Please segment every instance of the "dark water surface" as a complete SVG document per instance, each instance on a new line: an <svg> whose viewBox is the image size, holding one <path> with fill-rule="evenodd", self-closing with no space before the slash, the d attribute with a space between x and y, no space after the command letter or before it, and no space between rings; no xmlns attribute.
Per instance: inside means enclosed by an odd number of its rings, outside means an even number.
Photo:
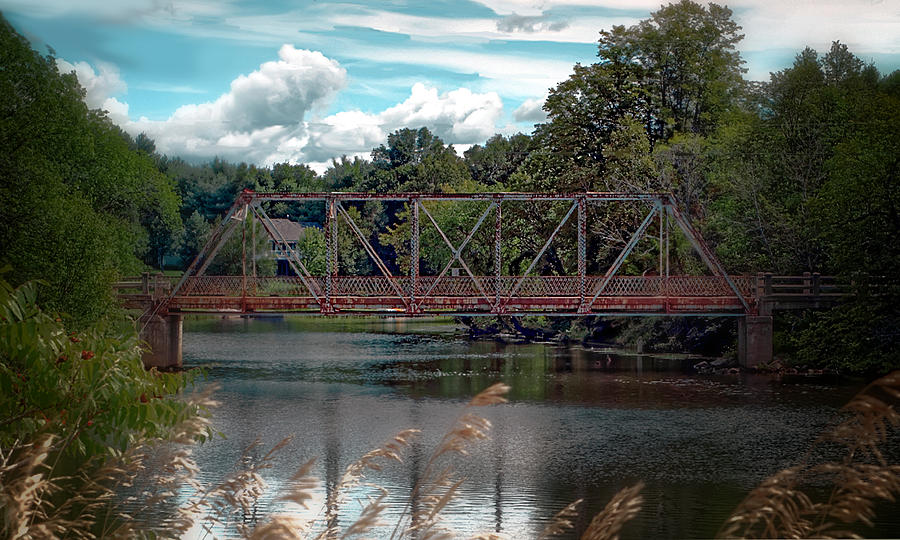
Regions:
<svg viewBox="0 0 900 540"><path fill-rule="evenodd" d="M553 515L576 498L586 499L578 524L581 531L617 490L641 480L645 483L643 512L625 528L625 538L706 538L714 535L724 520L750 489L769 475L800 460L818 434L837 419L837 409L862 387L861 383L798 377L789 380L747 375L697 376L685 373L695 361L631 355L552 344L507 344L490 341L469 342L450 322L411 320L282 318L278 319L208 319L184 321L184 366L207 368L210 380L221 385L214 424L228 439L205 444L195 451L204 482L216 482L233 470L244 448L259 437L265 449L292 433L295 437L264 476L271 488L248 521L284 508L274 498L299 464L317 456L316 474L329 485L337 481L347 465L406 427L423 429L403 464L391 464L368 479L390 490L387 522L395 521L433 448L473 394L500 380L512 386L509 404L478 410L495 424L492 439L483 441L455 465L466 480L460 495L445 509L446 523L463 538L478 532L501 532L512 538L535 538ZM360 489L343 508L341 522L347 524L358 516ZM896 511L874 532L882 536L900 536Z"/></svg>

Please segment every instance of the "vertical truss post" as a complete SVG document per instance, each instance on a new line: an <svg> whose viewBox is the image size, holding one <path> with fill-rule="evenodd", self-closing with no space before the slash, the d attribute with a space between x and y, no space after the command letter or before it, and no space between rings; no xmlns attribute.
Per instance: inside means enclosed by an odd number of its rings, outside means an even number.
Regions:
<svg viewBox="0 0 900 540"><path fill-rule="evenodd" d="M584 197L578 197L578 227L577 236L579 288L579 307L583 306L586 294L586 201Z"/></svg>
<svg viewBox="0 0 900 540"><path fill-rule="evenodd" d="M501 280L502 270L501 247L502 235L502 200L498 200L496 204L495 229L494 234L494 267L495 275L494 279L495 283L495 300L494 311L498 310L501 298L501 292L502 284Z"/></svg>
<svg viewBox="0 0 900 540"><path fill-rule="evenodd" d="M256 284L255 278L257 278L257 264L256 241L256 223L257 221L254 216L251 222L251 260L252 276L254 279L254 284Z"/></svg>
<svg viewBox="0 0 900 540"><path fill-rule="evenodd" d="M332 242L331 246L332 252L331 256L332 264L331 272L334 277L339 276L339 258L338 254L339 240L338 232L339 222L338 215L335 206L335 202L333 198L329 203L329 211L331 218L331 232Z"/></svg>
<svg viewBox="0 0 900 540"><path fill-rule="evenodd" d="M249 217L249 212L245 204L244 213L244 219L241 225L242 255L242 312L246 312L247 286L247 248L246 244L247 236L246 232L247 226L247 221Z"/></svg>
<svg viewBox="0 0 900 540"><path fill-rule="evenodd" d="M410 260L410 306L413 312L417 311L416 296L418 285L418 279L420 259L420 235L419 212L419 203L417 198L411 198L410 202L412 214L411 229Z"/></svg>
<svg viewBox="0 0 900 540"><path fill-rule="evenodd" d="M665 225L665 269L664 290L664 294L666 297L668 306L669 287L670 265L670 246L669 248L670 240L670 229L668 213L666 212L662 212Z"/></svg>
<svg viewBox="0 0 900 540"><path fill-rule="evenodd" d="M334 213L334 198L328 198L325 202L325 215L326 219L325 224L326 262L325 289L326 304L330 307L333 293L333 278L335 265L333 245L336 241L336 235L332 229L336 222L336 217Z"/></svg>
<svg viewBox="0 0 900 540"><path fill-rule="evenodd" d="M657 202L657 210L659 214L659 245L659 276L662 278L664 270L663 265L664 264L663 257L664 256L663 249L663 233L664 213L661 202Z"/></svg>

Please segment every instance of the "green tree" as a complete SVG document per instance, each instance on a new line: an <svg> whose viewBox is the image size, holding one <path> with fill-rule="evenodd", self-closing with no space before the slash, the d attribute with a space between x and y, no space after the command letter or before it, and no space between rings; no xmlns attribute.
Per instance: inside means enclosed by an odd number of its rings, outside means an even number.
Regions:
<svg viewBox="0 0 900 540"><path fill-rule="evenodd" d="M59 74L53 56L40 56L3 18L0 22L0 197L5 202L0 208L0 254L14 266L12 279L19 281L40 278L49 284L40 291L45 305L83 322L99 317L110 304L111 284L117 275L138 271L145 262L157 261L170 235L180 230L179 201L170 180L158 172L151 157L131 149L132 139L110 123L102 111L89 111L83 101L84 92L74 74Z"/></svg>
<svg viewBox="0 0 900 540"><path fill-rule="evenodd" d="M744 87L741 75L743 62L736 48L742 37L729 9L712 3L705 7L688 0L662 7L647 19L632 27L616 26L611 30L601 32L598 48L599 62L589 66L575 65L573 74L551 91L543 107L548 112L548 122L537 127L535 138L548 154L539 157L531 164L532 176L553 176L557 188L564 191L598 190L606 174L607 158L603 152L624 119L642 124L652 148L658 141L666 141L676 133L692 133L706 135L714 131L723 117L738 104Z"/></svg>
<svg viewBox="0 0 900 540"><path fill-rule="evenodd" d="M306 228L302 233L297 243L297 251L304 264L311 274L317 276L323 276L327 273L325 232L323 230L312 228Z"/></svg>
<svg viewBox="0 0 900 540"><path fill-rule="evenodd" d="M485 186L502 186L508 183L510 177L524 161L528 154L531 144L531 138L526 135L519 133L509 137L498 134L487 140L484 145L475 145L464 152L464 157L474 181Z"/></svg>
<svg viewBox="0 0 900 540"><path fill-rule="evenodd" d="M372 163L375 169L367 178L362 187L366 190L381 192L415 191L422 192L438 192L443 190L445 186L453 186L469 178L468 170L463 160L457 156L452 146L445 146L442 140L423 127L417 130L404 128L388 135L387 146L382 145L372 150Z"/></svg>

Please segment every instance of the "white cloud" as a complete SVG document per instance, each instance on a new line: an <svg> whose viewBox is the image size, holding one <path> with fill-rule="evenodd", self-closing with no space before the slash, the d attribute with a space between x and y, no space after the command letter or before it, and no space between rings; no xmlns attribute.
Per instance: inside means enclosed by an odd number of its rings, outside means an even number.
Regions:
<svg viewBox="0 0 900 540"><path fill-rule="evenodd" d="M129 103L121 102L115 97L105 99L100 108L107 111L108 115L107 116L115 123L121 126L126 125L129 119Z"/></svg>
<svg viewBox="0 0 900 540"><path fill-rule="evenodd" d="M91 65L84 61L80 61L73 64L63 59L57 59L57 69L62 73L70 73L74 71L80 84L85 90L84 100L89 108L107 110L109 119L120 125L125 125L128 121L129 104L120 101L114 96L124 94L127 90L127 85L122 79L116 66L108 63L98 63L96 72Z"/></svg>
<svg viewBox="0 0 900 540"><path fill-rule="evenodd" d="M605 17L587 16L574 19L555 19L542 14L531 16L523 16L514 13L501 18L452 18L419 16L386 11L369 10L363 13L349 14L328 14L329 19L333 25L374 29L380 31L407 35L424 42L456 43L463 39L485 41L499 39L515 41L544 41L578 43L593 43L597 41L600 29L622 24L631 26L640 20L636 17Z"/></svg>
<svg viewBox="0 0 900 540"><path fill-rule="evenodd" d="M102 62L97 64L97 72L88 62L81 61L74 64L62 59L57 59L57 69L62 73L70 73L74 70L80 85L86 90L85 102L91 109L102 108L110 96L121 94L127 91L127 86L121 78L118 70L114 65Z"/></svg>
<svg viewBox="0 0 900 540"><path fill-rule="evenodd" d="M876 52L893 54L900 53L900 11L896 2L887 1L841 0L797 0L790 2L778 2L762 3L757 0L745 11L736 14L734 18L742 27L745 38L741 44L741 50L756 51L781 48L793 49L798 52L807 45L825 53L833 40L839 40L847 45L855 54Z"/></svg>
<svg viewBox="0 0 900 540"><path fill-rule="evenodd" d="M284 160L296 160L309 138L305 121L307 113L324 104L346 84L346 71L335 61L327 58L319 52L296 49L290 45L283 45L278 52L279 60L267 62L248 75L241 75L232 81L229 91L213 102L186 105L179 108L165 121L152 121L142 118L124 126L132 133L145 132L155 139L159 152L199 159L210 158L217 155L230 159L262 163Z"/></svg>
<svg viewBox="0 0 900 540"><path fill-rule="evenodd" d="M491 9L499 15L512 15L517 14L525 16L540 16L546 11L558 6L579 7L601 7L614 9L645 10L649 11L658 9L662 3L660 0L474 0Z"/></svg>
<svg viewBox="0 0 900 540"><path fill-rule="evenodd" d="M513 117L516 122L530 122L535 123L544 122L547 118L547 114L542 108L546 100L546 96L539 98L525 100L513 113Z"/></svg>
<svg viewBox="0 0 900 540"><path fill-rule="evenodd" d="M412 87L410 95L406 100L379 113L367 113L359 111L345 111L330 116L317 123L310 125L311 142L304 150L305 158L315 162L323 162L330 158L345 154L349 156L366 154L374 147L385 142L389 133L404 127L416 128L425 126L449 144L472 144L482 142L497 132L497 122L502 114L503 106L500 97L495 93L475 93L464 87L442 94L435 88L418 83Z"/></svg>
<svg viewBox="0 0 900 540"><path fill-rule="evenodd" d="M3 0L4 10L14 11L40 17L91 16L103 20L131 23L141 20L150 21L189 21L199 17L210 17L223 16L232 11L229 0L184 0L172 1L150 0L117 0L113 2L106 0L42 0L37 2L33 0Z"/></svg>
<svg viewBox="0 0 900 540"><path fill-rule="evenodd" d="M734 20L741 25L746 36L741 45L742 50L760 50L784 48L799 50L808 45L824 50L834 40L840 40L856 53L883 53L894 54L900 52L900 10L895 0L798 0L784 1L762 0L731 0L726 3L717 2L734 9ZM514 17L542 17L555 7L598 7L648 12L638 18L643 19L667 2L657 0L475 0L501 16ZM614 24L634 24L626 21L614 22L610 21L601 26L596 26L592 42L597 40L597 32ZM527 39L528 35L519 35L517 39ZM559 33L565 35L571 30L567 29ZM548 37L552 32L539 32ZM574 27L579 21L572 21Z"/></svg>
<svg viewBox="0 0 900 540"><path fill-rule="evenodd" d="M129 105L110 95L124 92L127 88L114 66L101 64L96 71L86 62L71 64L60 60L61 71L75 71L87 92L85 100L91 107L107 109L110 118L133 135L143 132L155 140L158 152L202 161L217 156L232 160L266 164L278 162L315 162L322 170L332 157L368 155L372 148L385 141L388 133L400 128L426 126L448 143L469 144L481 142L494 134L503 109L502 101L496 93L475 93L464 87L442 94L435 88L419 83L414 84L407 99L380 112L344 111L319 120L307 118L346 85L346 71L336 62L315 51L301 50L284 44L278 52L279 60L262 63L257 70L232 80L229 91L214 101L181 106L166 120L128 119Z"/></svg>
<svg viewBox="0 0 900 540"><path fill-rule="evenodd" d="M266 164L284 161L327 164L331 157L368 155L372 148L383 143L390 132L405 127L427 127L446 142L467 145L482 142L494 134L503 111L502 101L496 92L476 93L467 88L460 88L441 94L436 88L414 83L407 99L380 112L344 111L319 119L307 118L346 85L346 71L336 62L315 51L300 50L286 44L278 50L279 60L262 63L257 70L232 80L229 91L214 101L180 106L167 120L155 121L144 118L133 120L128 119L128 104L110 95L128 89L113 65L101 64L96 72L86 61L72 64L60 60L61 71L75 71L87 91L86 100L90 106L107 109L111 119L133 135L144 132L154 139L159 152L191 159L208 159L217 156L232 160Z"/></svg>

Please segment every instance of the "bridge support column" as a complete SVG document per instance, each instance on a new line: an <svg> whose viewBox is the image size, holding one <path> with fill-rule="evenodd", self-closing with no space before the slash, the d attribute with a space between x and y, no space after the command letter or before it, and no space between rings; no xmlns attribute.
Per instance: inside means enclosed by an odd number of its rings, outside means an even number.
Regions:
<svg viewBox="0 0 900 540"><path fill-rule="evenodd" d="M182 327L183 315L169 314L167 315L154 315L150 320L145 322L140 338L149 345L150 350L144 352L142 358L145 368L155 367L161 369L170 369L182 367Z"/></svg>
<svg viewBox="0 0 900 540"><path fill-rule="evenodd" d="M749 315L738 320L738 358L741 366L753 368L761 364L771 363L773 358L773 319L771 315L753 316Z"/></svg>

